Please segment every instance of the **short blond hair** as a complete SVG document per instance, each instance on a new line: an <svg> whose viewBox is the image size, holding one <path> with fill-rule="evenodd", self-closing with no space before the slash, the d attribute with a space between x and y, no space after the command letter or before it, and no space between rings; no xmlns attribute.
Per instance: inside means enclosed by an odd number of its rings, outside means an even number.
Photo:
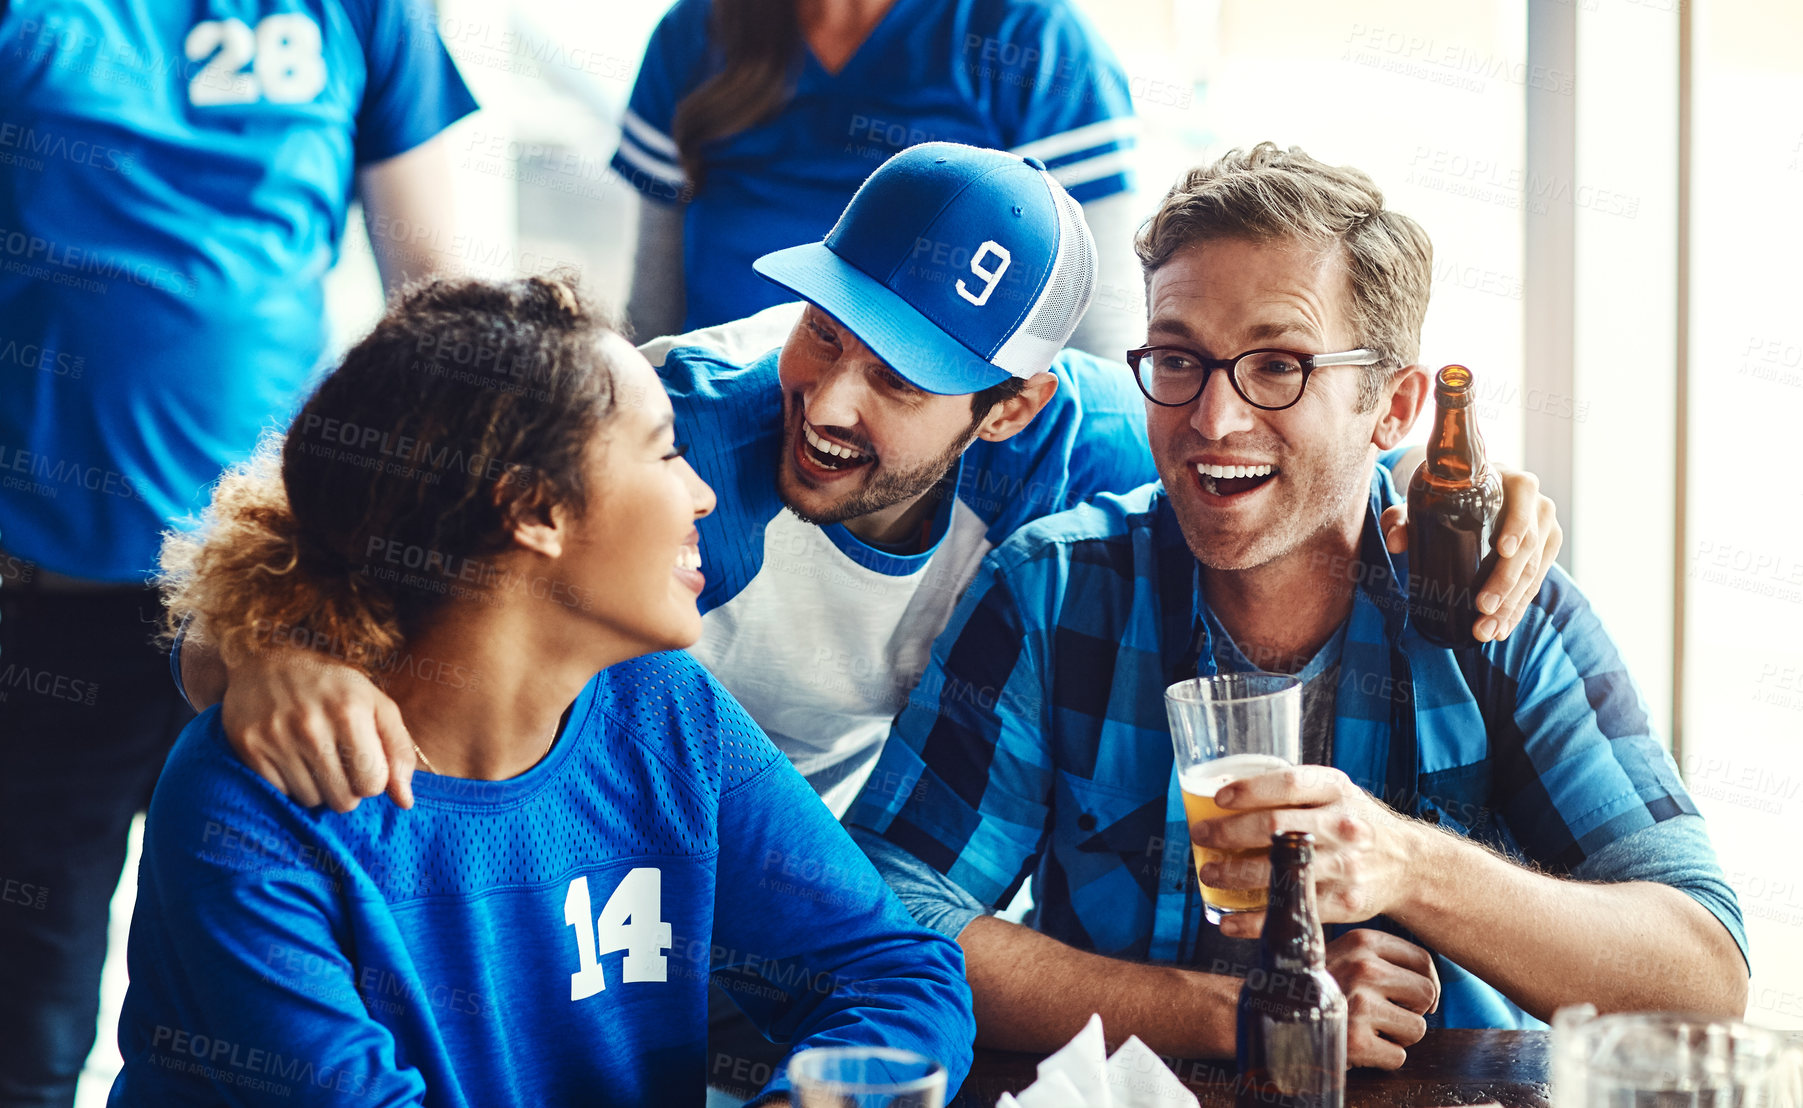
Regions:
<svg viewBox="0 0 1803 1108"><path fill-rule="evenodd" d="M1178 251L1197 242L1235 238L1258 240L1290 239L1343 249L1351 290L1351 309L1359 344L1379 352L1384 361L1364 371L1357 405L1362 412L1375 404L1389 373L1415 362L1432 279L1432 246L1426 233L1412 218L1384 209L1383 194L1365 173L1351 167L1328 167L1295 146L1286 151L1268 141L1247 150L1234 149L1213 163L1189 170L1175 183L1136 237L1135 246L1147 280Z"/></svg>

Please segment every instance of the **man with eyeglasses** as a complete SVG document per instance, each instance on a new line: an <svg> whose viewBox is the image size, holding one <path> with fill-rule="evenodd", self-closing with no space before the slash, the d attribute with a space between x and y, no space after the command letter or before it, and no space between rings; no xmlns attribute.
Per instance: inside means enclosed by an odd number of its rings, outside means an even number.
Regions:
<svg viewBox="0 0 1803 1108"><path fill-rule="evenodd" d="M1430 1026L1535 1026L1563 1004L1741 1014L1748 984L1742 917L1697 814L1609 637L1575 585L1556 566L1509 641L1453 651L1429 645L1406 623L1407 558L1387 549L1379 521L1402 497L1376 458L1406 435L1431 393L1416 353L1431 280L1431 246L1419 225L1391 211L1367 176L1266 144L1193 171L1175 185L1136 241L1148 283L1148 346L1131 352L1160 482L1030 523L989 556L957 609L846 823L917 918L962 944L983 1046L1042 1051L1062 1045L1097 1011L1111 1037L1136 1034L1161 1053L1189 1057L1233 1054L1236 999L1263 913L1205 923L1161 697L1167 684L1200 674L1266 669L1297 674L1303 683L1303 766L1224 786L1216 800L1231 813L1198 833L1197 844L1228 851L1265 847L1275 829L1313 832L1320 911L1329 928L1328 965L1349 997L1351 1063L1395 1068ZM1269 863L1260 857L1204 866L1208 885L1251 890L1269 882ZM1026 927L991 916L1031 876L1036 906Z"/></svg>

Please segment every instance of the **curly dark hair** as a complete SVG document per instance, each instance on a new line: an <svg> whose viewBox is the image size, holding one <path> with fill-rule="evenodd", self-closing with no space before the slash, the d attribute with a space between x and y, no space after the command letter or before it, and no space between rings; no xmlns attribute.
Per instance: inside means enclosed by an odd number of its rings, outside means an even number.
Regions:
<svg viewBox="0 0 1803 1108"><path fill-rule="evenodd" d="M172 629L194 616L227 654L266 651L273 641L313 644L376 676L445 593L378 571L388 550L418 551L442 565L506 550L512 525L527 513L559 504L580 513L589 495L582 478L584 455L615 411L615 380L599 349L600 338L619 329L614 319L584 300L571 280L556 275L499 282L446 278L410 288L306 401L285 436L268 438L253 458L222 477L200 531L170 534L161 552L162 584Z"/></svg>

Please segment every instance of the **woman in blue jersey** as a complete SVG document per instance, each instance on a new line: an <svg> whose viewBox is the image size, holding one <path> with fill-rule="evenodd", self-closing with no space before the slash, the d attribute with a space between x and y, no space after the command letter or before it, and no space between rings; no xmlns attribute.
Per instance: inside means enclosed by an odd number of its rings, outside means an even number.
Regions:
<svg viewBox="0 0 1803 1108"><path fill-rule="evenodd" d="M281 444L221 481L202 531L169 539L164 558L173 617L196 617L229 656L297 643L354 663L387 688L428 772L414 777L411 809L383 799L344 813L298 807L228 752L217 709L202 714L178 740L150 807L129 949L130 986L119 1025L123 1064L113 1104L213 1104L656 1105L699 1102L705 1079L705 988L711 975L770 1037L799 1048L856 1042L908 1047L941 1059L961 1081L974 1029L957 946L915 925L806 784L724 690L679 649L699 636L700 557L694 524L715 500L682 458L667 398L647 363L562 281L535 278L507 283L439 282L409 293L307 401ZM761 1096L781 1103L786 1088L779 1071Z"/></svg>
<svg viewBox="0 0 1803 1108"><path fill-rule="evenodd" d="M1143 337L1142 280L1130 243L1137 224L1130 157L1138 133L1127 76L1099 34L1069 0L676 0L649 40L628 105L613 165L641 194L638 240L629 307L636 330L649 336L715 326L784 301L789 294L757 277L751 263L764 253L822 239L863 181L891 155L928 141L949 141L1037 157L1081 205L1099 249L1098 296L1069 344L1115 361Z"/></svg>

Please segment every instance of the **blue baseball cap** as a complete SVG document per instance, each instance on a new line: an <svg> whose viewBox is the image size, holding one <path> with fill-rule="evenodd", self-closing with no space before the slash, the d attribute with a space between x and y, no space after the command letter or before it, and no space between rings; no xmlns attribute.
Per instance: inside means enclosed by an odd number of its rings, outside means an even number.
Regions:
<svg viewBox="0 0 1803 1108"><path fill-rule="evenodd" d="M767 253L753 264L759 274L820 307L852 331L897 373L926 392L948 395L967 394L1047 370L1090 304L1096 265L1095 249L1079 206L1036 159L954 143L934 142L908 148L889 159L864 182L824 241Z"/></svg>

